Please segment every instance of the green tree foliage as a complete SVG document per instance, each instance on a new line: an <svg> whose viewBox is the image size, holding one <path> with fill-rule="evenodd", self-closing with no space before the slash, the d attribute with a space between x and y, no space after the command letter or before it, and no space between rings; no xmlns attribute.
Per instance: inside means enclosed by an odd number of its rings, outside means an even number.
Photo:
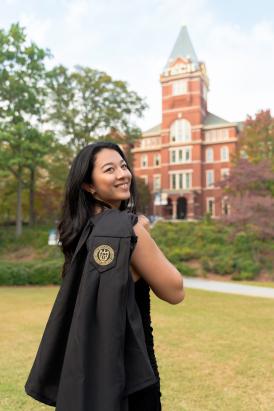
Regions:
<svg viewBox="0 0 274 411"><path fill-rule="evenodd" d="M46 72L45 65L45 60L49 55L49 51L40 48L34 43L28 43L24 30L17 24L12 24L8 31L0 30L0 169L10 172L17 181L16 235L20 236L22 229L22 193L27 168L29 172L29 177L31 221L34 217L33 204L35 177L35 172L38 165L42 165L43 158L51 145L52 135L42 130L43 112L45 105L46 93L45 76Z"/></svg>
<svg viewBox="0 0 274 411"><path fill-rule="evenodd" d="M137 194L137 211L143 214L147 214L149 209L149 205L151 200L151 194L149 188L142 178L138 177L134 177L136 178Z"/></svg>
<svg viewBox="0 0 274 411"><path fill-rule="evenodd" d="M263 111L256 113L254 120L251 116L248 116L239 138L238 149L234 160L234 164L229 176L224 179L219 185L224 191L228 198L228 202L230 206L230 213L222 218L222 221L229 224L233 223L235 228L235 232L243 231L247 233L255 230L263 238L274 238L274 232L273 214L274 206L274 119L272 118L269 110Z"/></svg>
<svg viewBox="0 0 274 411"><path fill-rule="evenodd" d="M140 130L134 123L134 118L141 117L144 110L147 106L143 101L134 91L130 91L125 82L118 80L113 80L112 77L105 73L88 67L77 66L74 71L70 72L63 66L56 66L48 74L48 86L51 92L50 98L49 115L48 119L60 127L60 132L63 137L67 137L70 144L77 150L97 139L105 139L128 145L133 143L140 135Z"/></svg>
<svg viewBox="0 0 274 411"><path fill-rule="evenodd" d="M130 149L140 134L140 130L135 124L135 120L140 117L147 106L135 92L130 90L125 82L112 79L108 74L86 67L77 66L72 72L63 66L55 67L48 72L45 67L45 62L50 56L49 50L40 48L34 42L28 42L24 29L18 24L13 24L8 31L0 30L0 176L4 178L0 184L1 206L2 221L13 221L15 217L14 206L16 202L16 235L20 235L22 231L22 218L26 219L28 210L30 225L34 224L36 217L40 221L56 220L60 211L64 184L71 161L77 151L85 145L98 139L114 141L122 146L131 164ZM29 201L26 196L27 188L29 193Z"/></svg>
<svg viewBox="0 0 274 411"><path fill-rule="evenodd" d="M274 172L274 119L271 115L270 110L261 110L255 114L254 119L252 116L248 115L241 132L239 137L238 150L238 159L242 156L246 157L250 162L255 164L263 160L267 160L271 161Z"/></svg>

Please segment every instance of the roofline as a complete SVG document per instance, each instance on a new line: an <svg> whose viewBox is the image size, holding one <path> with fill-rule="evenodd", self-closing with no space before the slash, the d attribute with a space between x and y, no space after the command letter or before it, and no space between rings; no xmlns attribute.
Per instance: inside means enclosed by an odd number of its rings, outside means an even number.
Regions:
<svg viewBox="0 0 274 411"><path fill-rule="evenodd" d="M202 129L208 130L209 129L225 128L234 127L239 127L238 123L234 122L236 123L221 123L213 125L202 125Z"/></svg>
<svg viewBox="0 0 274 411"><path fill-rule="evenodd" d="M158 132L142 133L143 138L144 137L157 136L161 134L161 130L158 131Z"/></svg>

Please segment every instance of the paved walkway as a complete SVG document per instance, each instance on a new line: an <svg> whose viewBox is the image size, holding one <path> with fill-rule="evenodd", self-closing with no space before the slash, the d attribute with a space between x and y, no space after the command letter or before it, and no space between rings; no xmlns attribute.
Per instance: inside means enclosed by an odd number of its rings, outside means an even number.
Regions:
<svg viewBox="0 0 274 411"><path fill-rule="evenodd" d="M234 294L249 296L259 297L270 298L274 299L274 288L261 287L248 285L229 283L225 282L188 277L184 277L184 284L186 288L202 289L203 290L220 292Z"/></svg>

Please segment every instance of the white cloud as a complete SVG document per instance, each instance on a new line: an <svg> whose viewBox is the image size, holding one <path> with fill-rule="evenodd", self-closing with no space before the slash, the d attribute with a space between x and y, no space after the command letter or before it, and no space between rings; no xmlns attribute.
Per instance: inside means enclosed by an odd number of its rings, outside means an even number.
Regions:
<svg viewBox="0 0 274 411"><path fill-rule="evenodd" d="M211 87L211 91L209 95L210 103L210 109L218 114L228 118L230 120L244 120L247 114L254 114L257 110L271 107L274 108L274 103L273 90L271 82L272 74L274 70L274 33L273 28L269 22L259 22L249 29L244 29L239 26L233 25L226 25L222 26L215 24L211 29L207 36L207 44L203 51L203 58L207 64Z"/></svg>
<svg viewBox="0 0 274 411"><path fill-rule="evenodd" d="M40 46L50 48L55 57L54 64L61 63L71 67L76 64L86 65L106 71L115 78L124 80L142 96L146 97L150 108L140 123L143 128L148 128L161 121L161 92L159 77L173 46L182 25L187 25L191 39L199 59L206 63L210 82L209 110L232 121L244 119L247 113L254 114L258 109L270 107L274 112L274 96L272 82L272 74L274 70L274 31L271 19L268 15L249 26L221 19L210 0L62 0L55 3L50 0L46 15L39 7L38 2L31 0L14 5L15 0L5 0L6 5L1 12L0 20L6 26L8 21L18 21L27 28L28 35ZM235 21L239 22L246 17L235 17ZM8 13L6 18L4 12Z"/></svg>
<svg viewBox="0 0 274 411"><path fill-rule="evenodd" d="M25 27L27 36L28 38L36 43L40 46L46 47L48 35L52 28L52 22L49 18L43 19L38 18L35 14L28 14L22 13L19 18L20 25Z"/></svg>

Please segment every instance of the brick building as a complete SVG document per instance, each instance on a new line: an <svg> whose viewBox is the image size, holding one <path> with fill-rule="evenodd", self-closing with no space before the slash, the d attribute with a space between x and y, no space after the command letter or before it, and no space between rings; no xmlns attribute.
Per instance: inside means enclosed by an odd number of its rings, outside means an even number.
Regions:
<svg viewBox="0 0 274 411"><path fill-rule="evenodd" d="M209 112L207 108L207 96L209 85L205 64L198 61L196 54L188 34L187 29L184 25L181 30L165 67L160 77L160 81L162 89L162 119L161 123L143 133L141 139L137 142L132 150L135 175L143 178L153 194L153 201L148 210L149 214L155 214L171 219L196 219L208 212L217 219L221 214L230 212L226 198L221 196L221 191L215 187L216 182L229 172L231 165L231 156L235 152L240 123L231 123Z"/></svg>

